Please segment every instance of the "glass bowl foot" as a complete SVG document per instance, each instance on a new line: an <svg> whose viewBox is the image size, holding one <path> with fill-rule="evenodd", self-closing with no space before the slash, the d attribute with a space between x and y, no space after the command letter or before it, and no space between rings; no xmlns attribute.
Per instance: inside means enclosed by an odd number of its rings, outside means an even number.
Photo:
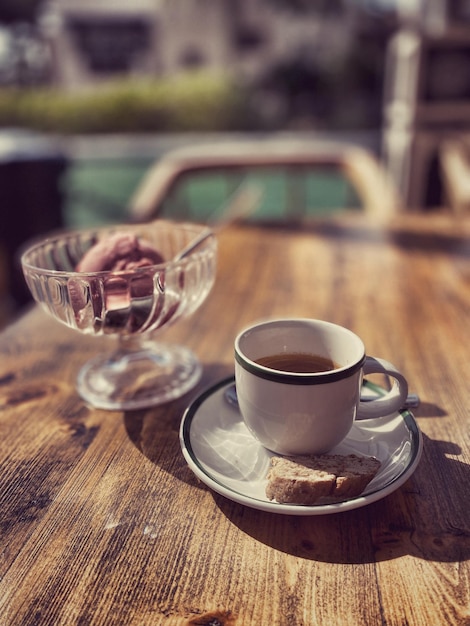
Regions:
<svg viewBox="0 0 470 626"><path fill-rule="evenodd" d="M159 344L148 342L138 351L119 351L111 355L101 355L87 362L80 370L77 381L77 389L82 398L97 408L113 410L134 410L159 405L180 397L196 385L202 375L202 368L196 356L188 349L182 346Z"/></svg>

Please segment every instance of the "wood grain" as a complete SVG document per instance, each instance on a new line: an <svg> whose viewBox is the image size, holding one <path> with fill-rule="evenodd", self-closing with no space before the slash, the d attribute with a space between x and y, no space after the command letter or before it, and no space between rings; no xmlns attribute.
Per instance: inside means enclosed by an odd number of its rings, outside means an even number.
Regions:
<svg viewBox="0 0 470 626"><path fill-rule="evenodd" d="M224 625L355 626L365 624L422 626L470 624L470 498L469 357L470 263L469 222L425 214L399 217L392 225L371 225L360 218L304 224L299 230L240 226L221 233L217 283L208 300L192 318L166 332L164 339L183 342L196 352L205 366L199 386L181 399L158 408L125 413L97 410L85 404L76 393L74 379L82 362L104 348L105 341L80 335L60 325L36 307L0 334L0 626L85 626ZM295 315L322 318L348 326L363 338L369 353L389 359L402 369L422 401L415 414L425 440L422 461L412 478L395 493L362 509L320 517L280 516L243 507L212 492L195 478L182 457L177 433L184 408L201 390L232 372L233 338L240 329L257 318Z"/></svg>

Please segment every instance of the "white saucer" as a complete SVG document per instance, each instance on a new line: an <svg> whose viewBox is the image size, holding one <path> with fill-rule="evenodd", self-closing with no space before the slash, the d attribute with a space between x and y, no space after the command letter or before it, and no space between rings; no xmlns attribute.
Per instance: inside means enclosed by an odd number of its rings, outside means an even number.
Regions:
<svg viewBox="0 0 470 626"><path fill-rule="evenodd" d="M227 402L224 396L226 389L235 382L233 377L222 381L202 393L186 410L180 426L180 441L184 457L195 475L216 492L235 502L260 510L293 515L318 515L341 512L361 507L383 498L397 489L413 474L420 460L423 442L421 433L412 414L407 410L379 418L356 422L345 440L330 453L345 454L354 453L376 457L382 462L381 468L362 495L356 498L310 506L282 504L268 500L265 494L266 477L273 453L262 447L247 429L237 408ZM378 387L365 381L363 390L374 398L384 392Z"/></svg>

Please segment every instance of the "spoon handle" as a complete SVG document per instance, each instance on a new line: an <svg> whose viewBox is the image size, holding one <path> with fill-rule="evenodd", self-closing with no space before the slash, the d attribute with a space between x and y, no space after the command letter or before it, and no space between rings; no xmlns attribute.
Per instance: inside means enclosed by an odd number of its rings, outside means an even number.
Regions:
<svg viewBox="0 0 470 626"><path fill-rule="evenodd" d="M233 406L238 407L238 401L237 397L235 384L231 384L225 391L224 396L227 402ZM405 409L413 408L417 408L420 404L420 399L418 395L414 393L410 393L407 397L402 408Z"/></svg>
<svg viewBox="0 0 470 626"><path fill-rule="evenodd" d="M209 219L207 229L203 231L180 251L173 259L176 262L181 260L188 256L201 244L214 233L251 214L260 203L263 193L261 187L252 183L247 183L240 186L229 199L225 206L217 211L217 215L214 219Z"/></svg>

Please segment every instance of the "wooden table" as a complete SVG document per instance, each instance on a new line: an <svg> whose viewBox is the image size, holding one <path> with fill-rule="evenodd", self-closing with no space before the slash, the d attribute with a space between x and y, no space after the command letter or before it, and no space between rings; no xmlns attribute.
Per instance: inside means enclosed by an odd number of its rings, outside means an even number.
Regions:
<svg viewBox="0 0 470 626"><path fill-rule="evenodd" d="M126 413L95 410L77 396L74 385L79 365L103 347L102 340L76 334L35 308L0 334L0 622L1 626L64 625L140 626L197 624L216 625L349 625L426 626L470 624L470 411L469 392L470 228L467 220L441 216L403 216L387 226L367 224L361 217L315 223L296 229L237 227L220 234L218 280L208 300L192 318L167 332L165 339L182 341L198 354L205 367L200 385L182 399L158 408ZM368 352L391 360L404 372L422 404L414 412L425 441L422 459L413 476L393 494L362 508L326 516L283 516L246 507L218 495L196 479L181 454L178 431L184 409L201 390L232 373L232 342L237 331L257 318L292 315L323 318L349 327L363 337Z"/></svg>

